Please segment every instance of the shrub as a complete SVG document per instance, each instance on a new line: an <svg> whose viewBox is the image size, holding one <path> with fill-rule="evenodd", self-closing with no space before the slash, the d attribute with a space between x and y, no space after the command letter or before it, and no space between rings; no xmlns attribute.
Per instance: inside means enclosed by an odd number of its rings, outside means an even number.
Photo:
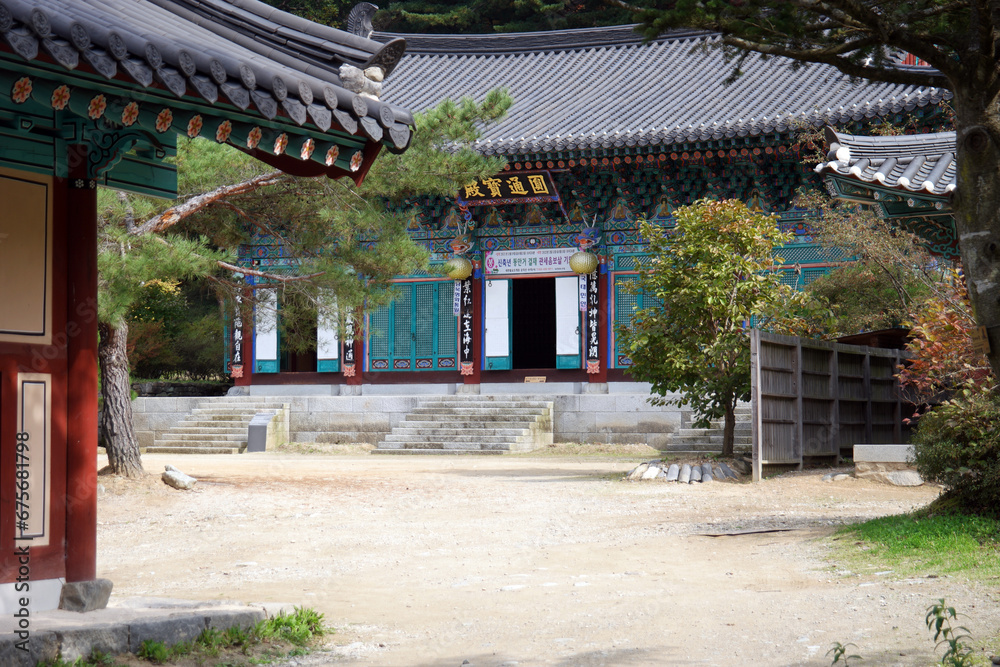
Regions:
<svg viewBox="0 0 1000 667"><path fill-rule="evenodd" d="M924 479L942 484L945 488L945 495L938 502L938 506L951 503L968 512L986 516L1000 517L1000 400L991 392L966 388L959 391L955 397L937 406L922 416L917 430L912 439L915 449L915 466Z"/></svg>
<svg viewBox="0 0 1000 667"><path fill-rule="evenodd" d="M829 303L834 315L828 334L838 336L902 326L908 319L908 310L912 302L926 297L928 289L916 280L900 271L900 276L862 264L842 267L814 280L805 287L806 292Z"/></svg>

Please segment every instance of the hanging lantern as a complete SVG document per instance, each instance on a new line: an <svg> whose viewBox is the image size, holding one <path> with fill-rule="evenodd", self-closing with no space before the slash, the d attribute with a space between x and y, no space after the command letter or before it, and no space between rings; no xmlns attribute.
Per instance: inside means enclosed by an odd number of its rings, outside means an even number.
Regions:
<svg viewBox="0 0 1000 667"><path fill-rule="evenodd" d="M592 253L584 251L578 251L569 258L569 264L571 269L577 274L583 275L591 273L598 268L599 261L597 256Z"/></svg>
<svg viewBox="0 0 1000 667"><path fill-rule="evenodd" d="M473 270L472 263L467 258L459 256L454 256L448 260L445 266L446 273L448 277L454 280L463 280L467 278L471 275Z"/></svg>

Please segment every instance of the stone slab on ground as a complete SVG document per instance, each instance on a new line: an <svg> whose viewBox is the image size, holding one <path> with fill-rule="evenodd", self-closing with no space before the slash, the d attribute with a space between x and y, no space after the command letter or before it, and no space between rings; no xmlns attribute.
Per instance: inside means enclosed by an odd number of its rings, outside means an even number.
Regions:
<svg viewBox="0 0 1000 667"><path fill-rule="evenodd" d="M918 486L924 483L919 474L908 463L890 462L855 462L855 477L900 486Z"/></svg>
<svg viewBox="0 0 1000 667"><path fill-rule="evenodd" d="M207 626L222 630L236 626L246 628L260 620L282 613L291 613L293 606L285 603L272 603L253 605L222 601L199 602L165 598L126 598L112 601L107 608L84 613L60 610L33 613L24 651L17 646L25 638L18 636L17 618L0 616L0 664L4 667L33 667L40 662L53 661L60 656L70 662L89 655L94 649L110 653L135 652L143 640L150 639L170 644L195 639Z"/></svg>
<svg viewBox="0 0 1000 667"><path fill-rule="evenodd" d="M907 463L913 461L914 451L914 446L905 444L858 444L853 447L853 461L863 462Z"/></svg>

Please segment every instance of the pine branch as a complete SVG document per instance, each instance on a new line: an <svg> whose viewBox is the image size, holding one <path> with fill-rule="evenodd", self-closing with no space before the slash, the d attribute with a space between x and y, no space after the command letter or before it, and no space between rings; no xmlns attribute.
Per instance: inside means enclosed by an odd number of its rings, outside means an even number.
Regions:
<svg viewBox="0 0 1000 667"><path fill-rule="evenodd" d="M127 230L130 235L141 235L161 232L171 227L187 217L224 198L250 192L262 187L273 185L290 178L281 172L272 172L267 174L260 175L238 184L223 186L209 192L196 196L177 206L169 208L140 225Z"/></svg>
<svg viewBox="0 0 1000 667"><path fill-rule="evenodd" d="M326 272L317 272L312 274L287 276L264 272L244 267L237 266L221 260L217 260L216 264L220 267L238 273L260 277L284 283L298 282L307 281L322 276Z"/></svg>

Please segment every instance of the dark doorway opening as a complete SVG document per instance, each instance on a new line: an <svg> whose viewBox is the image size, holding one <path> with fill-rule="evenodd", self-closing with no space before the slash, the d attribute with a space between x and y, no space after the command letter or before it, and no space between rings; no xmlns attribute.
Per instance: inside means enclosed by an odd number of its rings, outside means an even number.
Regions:
<svg viewBox="0 0 1000 667"><path fill-rule="evenodd" d="M283 330L279 335L281 346L279 365L279 372L317 372L317 352L316 348L317 332L317 322L316 311L300 294L282 294L279 316ZM309 345L306 349L292 350L292 340Z"/></svg>
<svg viewBox="0 0 1000 667"><path fill-rule="evenodd" d="M512 369L551 369L556 367L555 343L556 339L556 323L555 278L524 278L512 280Z"/></svg>

